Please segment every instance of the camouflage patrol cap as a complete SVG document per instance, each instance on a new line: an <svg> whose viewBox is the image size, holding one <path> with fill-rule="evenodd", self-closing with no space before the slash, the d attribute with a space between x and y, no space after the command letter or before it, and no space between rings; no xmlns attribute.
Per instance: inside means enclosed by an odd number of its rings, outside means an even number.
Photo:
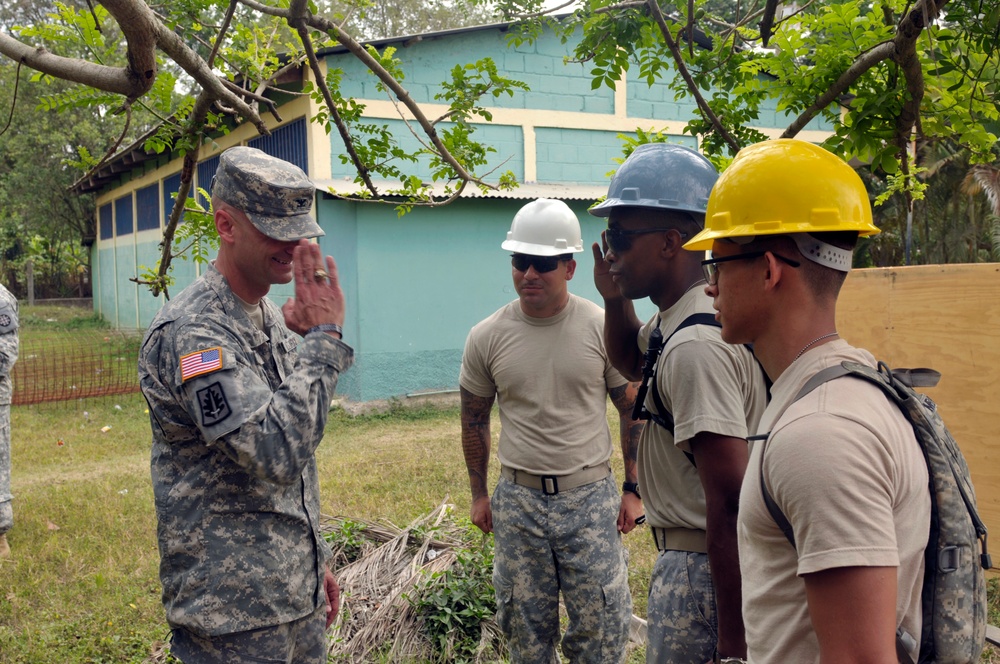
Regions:
<svg viewBox="0 0 1000 664"><path fill-rule="evenodd" d="M228 149L221 155L219 165L212 183L212 195L243 211L260 232L274 240L289 241L320 236L325 234L311 214L315 187L303 170L292 164L254 148L239 146Z"/></svg>

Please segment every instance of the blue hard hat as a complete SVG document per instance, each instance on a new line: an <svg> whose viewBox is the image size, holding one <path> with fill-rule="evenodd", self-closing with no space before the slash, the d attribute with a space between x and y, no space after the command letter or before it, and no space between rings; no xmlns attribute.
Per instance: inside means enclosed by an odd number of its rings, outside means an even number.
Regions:
<svg viewBox="0 0 1000 664"><path fill-rule="evenodd" d="M712 163L695 150L683 146L664 143L646 143L638 146L619 168L611 180L607 197L604 201L588 210L593 216L608 217L612 209L618 207L635 207L682 211L705 214L709 195L719 175Z"/></svg>

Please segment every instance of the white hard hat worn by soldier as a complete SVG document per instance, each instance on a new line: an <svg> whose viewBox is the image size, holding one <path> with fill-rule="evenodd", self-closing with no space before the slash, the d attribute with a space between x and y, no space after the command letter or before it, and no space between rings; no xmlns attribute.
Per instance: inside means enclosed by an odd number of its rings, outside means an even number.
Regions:
<svg viewBox="0 0 1000 664"><path fill-rule="evenodd" d="M582 252L583 248L579 221L575 214L563 201L552 199L541 198L527 204L518 211L513 220L506 239L500 247L513 252L541 256L552 256Z"/></svg>

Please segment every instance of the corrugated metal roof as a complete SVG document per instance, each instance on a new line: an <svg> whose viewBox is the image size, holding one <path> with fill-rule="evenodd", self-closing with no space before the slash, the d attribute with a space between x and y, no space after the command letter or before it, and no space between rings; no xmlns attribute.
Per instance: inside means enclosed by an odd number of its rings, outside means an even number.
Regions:
<svg viewBox="0 0 1000 664"><path fill-rule="evenodd" d="M460 198L497 198L523 200L527 199L546 198L565 200L597 200L607 194L607 185L552 183L524 182L514 189L502 191L490 190L484 193L478 187L470 185L463 192ZM364 191L363 185L358 184L347 178L333 179L313 180L319 191L326 195L337 198L349 197ZM432 196L444 199L446 196L444 183L439 182L430 184ZM373 181L377 188L382 191L400 187L398 182L384 181Z"/></svg>

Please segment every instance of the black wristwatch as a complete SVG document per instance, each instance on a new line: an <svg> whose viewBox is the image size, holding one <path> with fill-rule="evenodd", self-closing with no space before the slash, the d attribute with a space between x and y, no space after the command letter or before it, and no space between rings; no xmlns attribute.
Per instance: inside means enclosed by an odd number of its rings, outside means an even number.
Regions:
<svg viewBox="0 0 1000 664"><path fill-rule="evenodd" d="M641 496L639 492L638 483L632 482L623 482L622 487L622 492L629 492L634 494L641 499Z"/></svg>

